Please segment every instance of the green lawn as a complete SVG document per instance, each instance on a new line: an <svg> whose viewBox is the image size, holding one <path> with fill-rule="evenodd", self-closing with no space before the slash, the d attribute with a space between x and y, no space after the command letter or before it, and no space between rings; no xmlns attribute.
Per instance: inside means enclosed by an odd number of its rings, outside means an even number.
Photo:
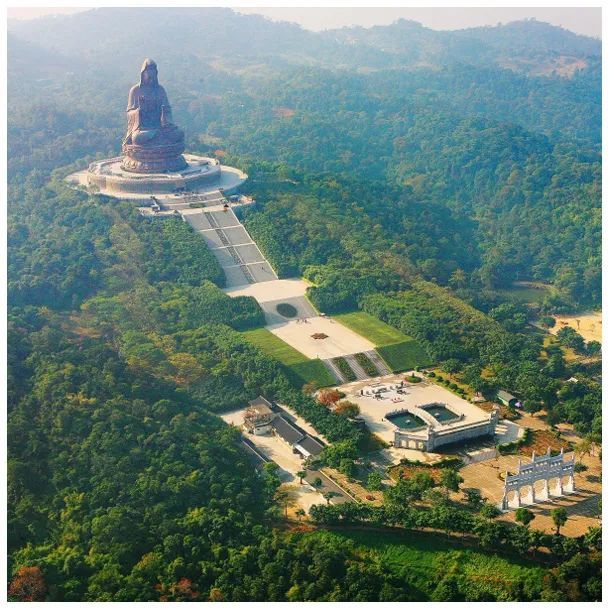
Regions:
<svg viewBox="0 0 609 609"><path fill-rule="evenodd" d="M432 362L423 347L414 339L373 316L362 311L333 316L337 321L374 343L378 352L393 372L397 372L430 365Z"/></svg>
<svg viewBox="0 0 609 609"><path fill-rule="evenodd" d="M310 382L315 382L320 387L325 387L335 385L336 381L332 375L320 360L316 359L312 359L304 362L293 364L286 367L288 371L288 376L291 382L298 387Z"/></svg>
<svg viewBox="0 0 609 609"><path fill-rule="evenodd" d="M403 333L365 312L354 312L333 316L334 319L363 337L371 341L374 345L378 347L401 342L410 338Z"/></svg>
<svg viewBox="0 0 609 609"><path fill-rule="evenodd" d="M296 364L301 364L310 361L307 357L264 328L253 329L242 333L246 340L260 349L266 354L276 359L284 365L289 366Z"/></svg>
<svg viewBox="0 0 609 609"><path fill-rule="evenodd" d="M310 359L289 345L265 328L260 328L242 332L247 341L257 347L267 355L277 360L285 366L289 379L295 386L300 387L307 382L315 382L321 387L336 385L336 380L320 360Z"/></svg>
<svg viewBox="0 0 609 609"><path fill-rule="evenodd" d="M377 348L377 351L385 361L389 367L394 372L398 372L431 365L433 363L425 350L415 339L409 338L400 343L388 345Z"/></svg>
<svg viewBox="0 0 609 609"><path fill-rule="evenodd" d="M449 542L441 536L410 532L394 532L364 531L326 532L317 532L313 535L326 535L340 539L348 539L354 542L359 550L370 552L383 570L391 572L410 589L413 596L419 600L428 600L439 582L448 572L459 574L462 578L460 585L478 593L484 598L484 593L487 589L505 600L510 600L510 593L521 581L532 594L539 593L544 570L535 563L515 556L511 557L498 556L491 553Z"/></svg>
<svg viewBox="0 0 609 609"><path fill-rule="evenodd" d="M540 303L548 296L553 294L555 290L552 286L548 285L539 284L537 288L528 286L515 285L509 288L496 290L497 293L504 298L519 303Z"/></svg>

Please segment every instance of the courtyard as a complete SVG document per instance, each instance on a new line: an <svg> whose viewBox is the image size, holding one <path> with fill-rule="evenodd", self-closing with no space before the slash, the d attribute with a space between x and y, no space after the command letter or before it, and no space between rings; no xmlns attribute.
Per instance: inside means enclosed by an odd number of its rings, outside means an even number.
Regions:
<svg viewBox="0 0 609 609"><path fill-rule="evenodd" d="M330 503L340 503L352 500L337 484L321 471L307 470L307 474L302 485L296 472L305 470L304 461L298 454L294 454L292 447L275 435L253 435L242 430L244 437L255 446L256 450L278 465L279 469L278 474L283 484L289 486L299 507L307 511L313 505L327 503L322 494L329 492L335 493ZM288 407L282 406L286 418L295 422L305 431L310 434L319 436L313 427ZM222 419L227 423L242 429L246 407L220 415ZM312 485L316 477L322 481L319 491L315 490Z"/></svg>

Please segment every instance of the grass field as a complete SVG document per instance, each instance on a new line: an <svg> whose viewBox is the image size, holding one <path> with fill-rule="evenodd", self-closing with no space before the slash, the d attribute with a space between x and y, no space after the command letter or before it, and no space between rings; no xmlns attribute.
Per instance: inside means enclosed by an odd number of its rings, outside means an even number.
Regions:
<svg viewBox="0 0 609 609"><path fill-rule="evenodd" d="M289 345L265 328L260 328L243 332L242 335L252 344L257 347L267 355L277 360L286 367L289 379L295 386L300 387L307 382L315 382L321 387L335 385L336 381L320 360L310 359Z"/></svg>
<svg viewBox="0 0 609 609"><path fill-rule="evenodd" d="M296 364L301 364L310 361L307 357L264 328L253 329L242 333L246 340L260 349L266 354L274 358L286 366L290 366Z"/></svg>
<svg viewBox="0 0 609 609"><path fill-rule="evenodd" d="M295 386L300 387L306 383L315 382L320 387L325 387L335 385L336 381L332 375L320 360L315 359L311 359L303 362L297 363L286 367L288 371L288 376L290 380Z"/></svg>
<svg viewBox="0 0 609 609"><path fill-rule="evenodd" d="M342 324L373 343L378 347L401 342L410 338L398 330L394 328L365 312L354 312L333 316L333 318Z"/></svg>
<svg viewBox="0 0 609 609"><path fill-rule="evenodd" d="M431 365L433 363L421 345L415 339L409 338L402 342L377 348L378 352L393 372L398 372Z"/></svg>
<svg viewBox="0 0 609 609"><path fill-rule="evenodd" d="M413 600L428 600L433 597L433 591L445 574L452 573L460 576L459 586L467 587L468 591L483 599L487 591L498 596L497 600L511 600L510 593L521 582L526 581L528 590L534 595L539 592L544 571L535 563L516 557L505 557L452 543L439 536L410 532L347 531L343 532L318 532L313 534L339 539L348 539L354 542L357 548L357 553L370 552L383 571L390 571L409 588Z"/></svg>
<svg viewBox="0 0 609 609"><path fill-rule="evenodd" d="M375 344L377 351L394 373L419 367L431 365L431 361L423 347L414 339L364 311L350 313L342 314L333 317L339 322Z"/></svg>
<svg viewBox="0 0 609 609"><path fill-rule="evenodd" d="M524 284L515 284L508 288L495 290L499 295L514 302L521 303L540 303L548 296L553 294L555 290L552 286L546 284L531 282L524 282Z"/></svg>
<svg viewBox="0 0 609 609"><path fill-rule="evenodd" d="M378 348L377 350L379 354L385 361L389 367L394 372L401 372L405 370L411 370L417 367L429 366L433 363L421 345L413 338L409 338L403 342Z"/></svg>

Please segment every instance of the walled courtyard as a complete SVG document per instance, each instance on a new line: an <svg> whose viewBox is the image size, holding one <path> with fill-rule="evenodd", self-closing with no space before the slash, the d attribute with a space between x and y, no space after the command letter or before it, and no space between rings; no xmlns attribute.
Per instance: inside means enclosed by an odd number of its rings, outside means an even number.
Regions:
<svg viewBox="0 0 609 609"><path fill-rule="evenodd" d="M385 417L389 412L435 403L444 405L464 418L448 425L457 429L462 426L487 420L489 415L478 407L448 390L427 380L415 384L405 381L400 393L394 387L404 380L405 374L395 374L374 379L349 383L338 388L346 394L346 399L359 405L361 415L369 429L387 443L393 442L396 426ZM440 458L440 454L409 448L392 447L384 451L388 459L395 463L404 457L418 461L432 462ZM488 438L487 443L504 443L516 440L522 432L519 426L506 422L500 422L494 439ZM383 389L376 399L373 395L361 395L361 391L379 390ZM447 452L441 447L438 451L442 453ZM453 447L447 447L453 453Z"/></svg>

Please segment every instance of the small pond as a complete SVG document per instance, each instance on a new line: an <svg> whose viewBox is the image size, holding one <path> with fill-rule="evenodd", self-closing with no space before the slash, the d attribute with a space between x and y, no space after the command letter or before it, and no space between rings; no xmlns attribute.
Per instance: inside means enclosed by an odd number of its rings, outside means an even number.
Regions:
<svg viewBox="0 0 609 609"><path fill-rule="evenodd" d="M418 417L412 414L406 412L387 416L386 418L399 428L409 430L424 427L425 425L424 421Z"/></svg>
<svg viewBox="0 0 609 609"><path fill-rule="evenodd" d="M439 404L430 404L422 407L425 410L439 422L442 423L450 422L459 419L459 415L450 410L443 405Z"/></svg>

